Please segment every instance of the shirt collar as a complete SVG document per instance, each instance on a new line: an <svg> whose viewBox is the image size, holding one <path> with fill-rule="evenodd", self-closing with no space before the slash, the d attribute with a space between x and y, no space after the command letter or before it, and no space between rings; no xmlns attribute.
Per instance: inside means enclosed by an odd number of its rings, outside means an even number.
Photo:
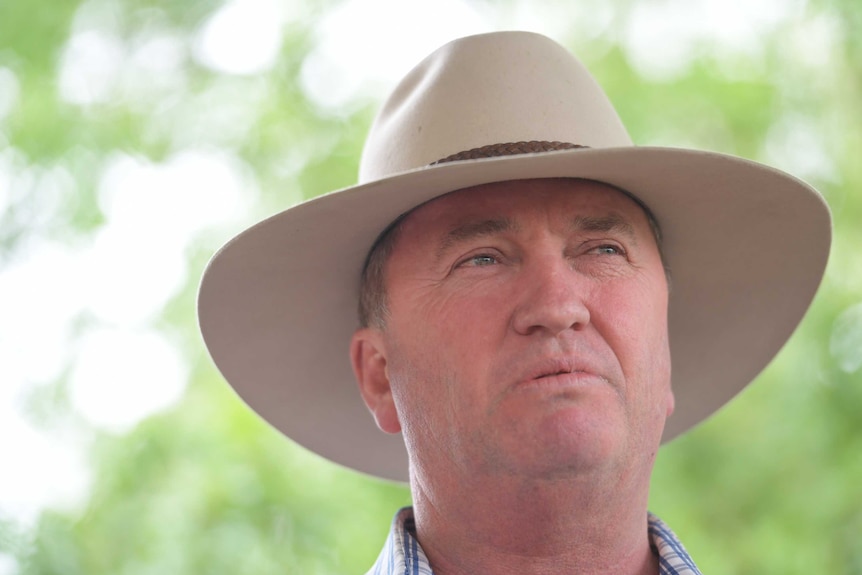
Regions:
<svg viewBox="0 0 862 575"><path fill-rule="evenodd" d="M389 536L374 566L368 571L367 575L433 575L433 571L423 550L414 536L415 528L412 507L406 507L398 511L393 520ZM654 515L648 514L648 531L651 543L659 558L659 575L702 575L682 544L670 528Z"/></svg>

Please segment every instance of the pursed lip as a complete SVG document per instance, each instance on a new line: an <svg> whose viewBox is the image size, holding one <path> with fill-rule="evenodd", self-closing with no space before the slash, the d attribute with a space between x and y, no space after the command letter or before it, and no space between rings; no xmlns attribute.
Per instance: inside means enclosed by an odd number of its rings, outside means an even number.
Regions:
<svg viewBox="0 0 862 575"><path fill-rule="evenodd" d="M531 365L518 380L518 386L569 385L581 385L590 382L607 381L594 367L585 362L569 358L553 358Z"/></svg>

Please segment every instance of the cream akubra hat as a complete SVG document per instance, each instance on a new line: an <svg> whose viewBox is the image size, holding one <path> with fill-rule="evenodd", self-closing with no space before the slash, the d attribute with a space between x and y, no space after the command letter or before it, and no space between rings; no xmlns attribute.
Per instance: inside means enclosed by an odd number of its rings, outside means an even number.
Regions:
<svg viewBox="0 0 862 575"><path fill-rule="evenodd" d="M458 39L438 49L407 74L381 108L365 144L358 184L291 207L238 234L217 252L204 272L198 299L199 323L206 346L223 376L250 407L283 434L332 461L375 476L400 481L408 479L407 457L402 438L380 432L358 394L348 355L349 339L357 327L358 283L366 255L380 233L400 215L429 200L458 189L498 181L540 178L586 178L626 190L650 208L663 231L665 259L672 276L669 323L676 410L666 425L665 442L708 417L754 379L782 347L804 315L822 278L832 237L829 209L816 189L783 172L742 158L695 150L634 146L611 103L584 66L560 45L541 35L524 32L499 32ZM480 156L505 144L522 142L550 151L527 153L510 152L485 158L437 161L471 149L467 157Z"/></svg>

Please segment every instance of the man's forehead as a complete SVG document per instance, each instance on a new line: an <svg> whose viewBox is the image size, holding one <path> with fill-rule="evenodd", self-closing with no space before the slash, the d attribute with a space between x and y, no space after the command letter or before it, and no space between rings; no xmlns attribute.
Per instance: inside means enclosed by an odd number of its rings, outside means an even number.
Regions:
<svg viewBox="0 0 862 575"><path fill-rule="evenodd" d="M549 213L560 213L565 210L573 225L594 229L605 227L630 227L640 218L646 223L647 216L642 206L628 194L609 185L589 179L548 179L519 180L491 183L457 190L428 202L410 212L404 220L405 228L443 227L440 232L456 237L461 233L517 231L519 224L519 214L543 210Z"/></svg>

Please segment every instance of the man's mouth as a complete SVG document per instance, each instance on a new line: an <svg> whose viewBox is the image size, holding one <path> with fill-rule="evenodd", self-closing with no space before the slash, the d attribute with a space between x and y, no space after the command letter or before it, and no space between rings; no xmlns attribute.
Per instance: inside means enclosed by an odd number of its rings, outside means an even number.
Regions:
<svg viewBox="0 0 862 575"><path fill-rule="evenodd" d="M584 373L582 372L574 372L566 370L562 370L554 372L539 375L539 376L534 379L541 379L555 376L573 373Z"/></svg>
<svg viewBox="0 0 862 575"><path fill-rule="evenodd" d="M562 376L587 376L594 375L595 371L591 369L583 362L565 358L560 359L552 359L541 363L528 372L526 377L521 380L525 382L542 380Z"/></svg>

